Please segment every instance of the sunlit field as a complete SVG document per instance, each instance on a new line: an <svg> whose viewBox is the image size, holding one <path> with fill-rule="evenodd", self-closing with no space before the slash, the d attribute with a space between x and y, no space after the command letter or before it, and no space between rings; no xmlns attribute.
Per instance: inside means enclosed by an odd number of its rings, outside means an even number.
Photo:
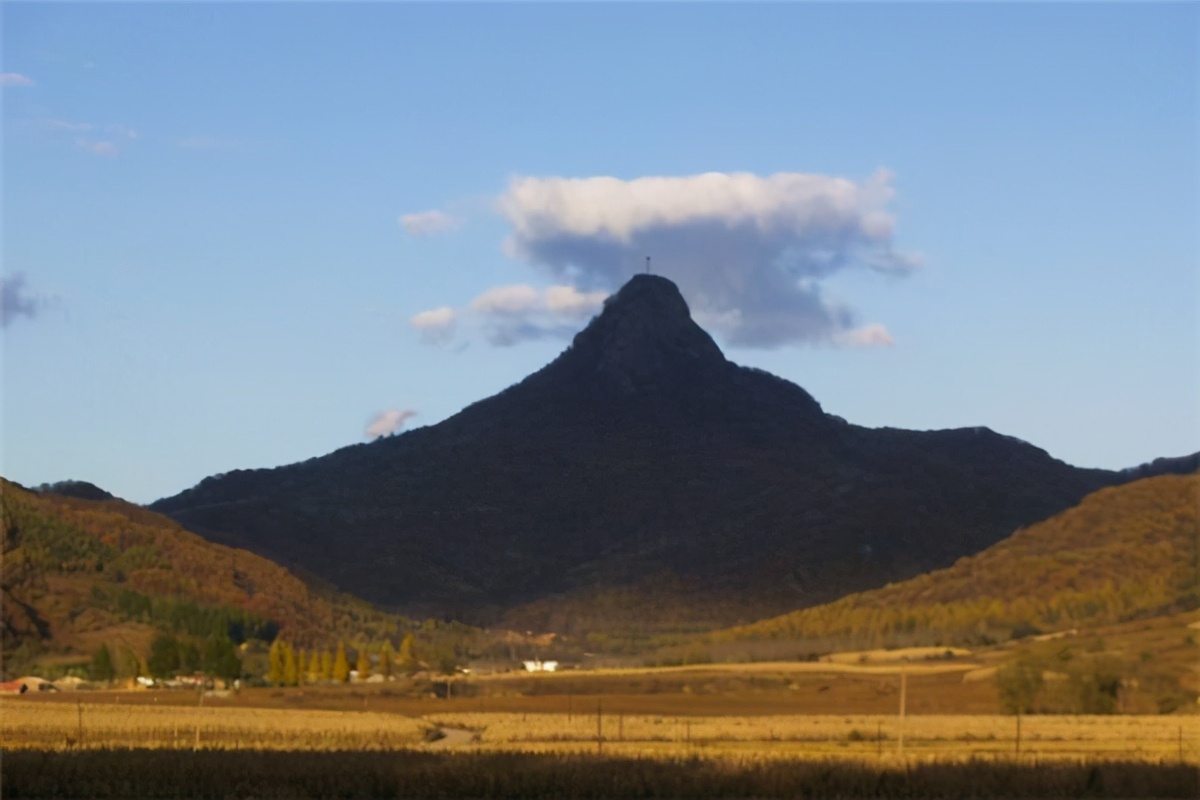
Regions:
<svg viewBox="0 0 1200 800"><path fill-rule="evenodd" d="M424 718L437 727L471 729L480 748L506 750L516 748L634 754L720 756L750 754L758 756L937 759L1018 756L1015 717L998 715L926 716L870 716L796 715L740 717L676 717L606 714L593 708L590 714L436 714ZM1021 719L1021 757L1029 759L1127 759L1200 761L1200 718L1149 716L1026 716Z"/></svg>
<svg viewBox="0 0 1200 800"><path fill-rule="evenodd" d="M634 756L903 758L912 760L1020 757L1027 759L1127 759L1200 763L1200 716L1079 716L1035 715L1022 717L1019 754L1016 717L994 715L849 715L670 716L605 712L603 698L570 713L438 713L414 716L376 711L332 711L169 705L45 702L6 699L0 703L0 735L7 750L27 749L48 750L110 748L303 750L390 750L428 747L496 751L520 750L609 753Z"/></svg>
<svg viewBox="0 0 1200 800"><path fill-rule="evenodd" d="M114 748L181 748L321 751L326 750L394 750L421 743L428 724L417 719L385 713L150 705L128 705L88 703L43 703L8 700L0 703L0 738L6 751L25 749L48 750Z"/></svg>

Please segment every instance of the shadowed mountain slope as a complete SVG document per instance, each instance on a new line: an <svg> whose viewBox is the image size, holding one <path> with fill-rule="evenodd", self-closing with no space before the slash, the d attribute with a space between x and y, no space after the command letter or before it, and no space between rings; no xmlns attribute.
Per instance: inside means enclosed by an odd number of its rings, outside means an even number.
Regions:
<svg viewBox="0 0 1200 800"><path fill-rule="evenodd" d="M731 624L822 602L936 569L997 542L1014 530L1069 507L1096 488L1129 479L1116 473L1074 468L1024 442L981 428L924 432L860 428L825 413L807 392L786 380L728 362L710 336L694 323L675 285L660 276L638 275L622 288L558 358L516 385L437 424L277 469L228 472L152 505L193 530L304 569L365 598L413 613L437 612L464 619L574 632Z"/></svg>
<svg viewBox="0 0 1200 800"><path fill-rule="evenodd" d="M873 591L848 596L830 604L807 609L716 634L715 639L858 637L866 643L880 643L897 634L931 634L948 643L1091 625L1111 624L1143 616L1191 610L1200 607L1200 474L1156 476L1097 491L1072 508L1020 531L978 554L960 559L953 566Z"/></svg>

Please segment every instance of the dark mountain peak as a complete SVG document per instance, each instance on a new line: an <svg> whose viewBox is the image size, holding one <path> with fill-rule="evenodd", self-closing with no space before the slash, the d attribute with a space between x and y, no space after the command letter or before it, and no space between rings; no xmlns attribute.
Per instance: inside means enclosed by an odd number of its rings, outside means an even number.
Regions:
<svg viewBox="0 0 1200 800"><path fill-rule="evenodd" d="M675 284L664 277L641 274L634 277L606 301L602 312L574 338L572 347L561 359L577 369L592 370L616 381L624 391L633 391L666 381L687 383L731 366L714 340L692 320L688 306Z"/></svg>
<svg viewBox="0 0 1200 800"><path fill-rule="evenodd" d="M52 494L86 500L101 501L115 499L114 495L89 482L78 480L66 480L50 484L43 484L36 490L42 494Z"/></svg>
<svg viewBox="0 0 1200 800"><path fill-rule="evenodd" d="M565 351L546 367L440 423L288 467L226 474L153 505L203 535L279 558L372 600L414 612L484 619L503 610L522 628L651 630L656 624L697 623L789 610L945 566L1073 503L1119 476L1072 468L1030 445L987 431L922 432L860 428L825 414L816 400L794 383L727 360L711 337L694 322L676 285L661 276L638 275L619 289ZM593 606L569 605L569 598L597 598Z"/></svg>

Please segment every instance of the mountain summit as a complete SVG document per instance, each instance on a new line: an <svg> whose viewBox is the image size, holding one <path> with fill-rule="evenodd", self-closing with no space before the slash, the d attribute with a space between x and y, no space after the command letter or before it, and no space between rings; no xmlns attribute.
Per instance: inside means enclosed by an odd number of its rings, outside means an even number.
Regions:
<svg viewBox="0 0 1200 800"><path fill-rule="evenodd" d="M762 371L733 365L694 320L674 283L662 277L639 274L622 287L559 357L514 386L437 424L277 469L229 472L152 505L200 534L260 553L369 599L414 613L565 631L625 631L729 624L804 607L943 567L1075 503L1092 490L1128 479L1116 473L1070 467L1030 444L980 428L926 432L860 428L828 414L803 388Z"/></svg>
<svg viewBox="0 0 1200 800"><path fill-rule="evenodd" d="M576 368L580 372L591 369L625 393L635 393L654 385L678 385L695 383L724 372L731 366L711 337L692 320L687 304L674 283L664 277L642 274L634 277L606 302L603 311L574 339L572 349L561 360L567 363L580 362Z"/></svg>
<svg viewBox="0 0 1200 800"><path fill-rule="evenodd" d="M686 302L673 282L661 276L638 274L607 300L601 312L573 339L572 345L550 364L509 389L464 411L468 420L480 413L518 416L509 425L547 424L547 414L528 415L529 408L541 408L559 421L573 419L585 424L615 424L629 429L654 428L658 434L673 430L677 436L707 435L714 425L749 432L761 429L764 421L779 415L792 416L810 432L828 427L831 421L807 392L795 385L756 370L747 370L726 359L714 339L692 319Z"/></svg>

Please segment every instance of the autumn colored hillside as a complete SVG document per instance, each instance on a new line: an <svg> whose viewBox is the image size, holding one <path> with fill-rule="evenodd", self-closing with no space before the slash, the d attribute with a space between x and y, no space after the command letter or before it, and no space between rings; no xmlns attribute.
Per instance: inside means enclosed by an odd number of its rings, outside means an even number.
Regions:
<svg viewBox="0 0 1200 800"><path fill-rule="evenodd" d="M3 643L6 673L41 656L87 655L102 644L117 644L142 652L156 631L200 639L212 635L269 641L277 635L301 645L326 647L339 640L376 642L410 626L406 619L385 613L356 598L315 590L283 567L252 553L208 542L164 516L115 498L99 500L30 491L0 478L0 503L3 513Z"/></svg>
<svg viewBox="0 0 1200 800"><path fill-rule="evenodd" d="M1200 527L1200 473L1184 476L1164 475L1094 492L1073 508L1026 528L972 557L962 558L951 567L826 604L717 633L715 639L830 639L893 642L906 637L940 642L985 642L1088 625L1100 625L1200 606L1198 531Z"/></svg>

